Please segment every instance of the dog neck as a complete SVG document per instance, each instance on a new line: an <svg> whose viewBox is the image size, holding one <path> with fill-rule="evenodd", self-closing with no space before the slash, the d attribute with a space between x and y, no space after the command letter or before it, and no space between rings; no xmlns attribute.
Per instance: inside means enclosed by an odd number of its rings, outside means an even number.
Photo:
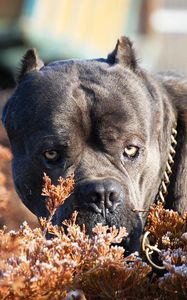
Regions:
<svg viewBox="0 0 187 300"><path fill-rule="evenodd" d="M172 173L172 167L174 163L174 157L176 153L175 149L177 145L176 136L177 138L177 129L176 131L177 124L175 123L171 131L170 148L167 161L166 162L165 171L164 171L160 186L159 185L159 190L155 200L157 202L155 203L161 202L165 205L165 199L168 193L168 188L170 181L170 177ZM154 256L152 256L153 253L158 255L161 251L158 247L157 242L156 242L155 246L150 243L151 238L151 234L149 231L145 231L145 232L142 239L142 250L146 257L148 262L156 269L161 271L165 270L165 266L160 262L154 260Z"/></svg>

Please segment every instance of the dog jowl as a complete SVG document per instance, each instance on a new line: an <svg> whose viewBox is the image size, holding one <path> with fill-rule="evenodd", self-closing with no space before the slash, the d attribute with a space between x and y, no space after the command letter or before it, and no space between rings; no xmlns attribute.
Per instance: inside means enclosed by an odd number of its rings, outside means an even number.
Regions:
<svg viewBox="0 0 187 300"><path fill-rule="evenodd" d="M167 207L175 209L181 212L187 209L186 197L187 191L186 161L187 155L186 145L187 101L187 77L170 73L152 76L140 68L137 62L132 45L128 38L122 37L118 41L114 51L105 59L81 60L66 60L51 63L45 67L34 49L27 51L22 62L22 68L16 90L5 106L2 119L8 133L13 153L13 159L12 166L15 185L18 193L25 205L37 216L48 216L44 197L41 196L43 172L47 173L55 185L60 176L65 177L74 172L76 185L74 192L66 201L63 207L58 209L54 218L54 222L60 225L63 219L69 218L75 209L79 212L78 219L79 224L85 223L89 234L98 222L109 225L125 226L130 234L126 245L130 251L139 250L140 239L146 220L146 216L132 210L135 209L147 209L155 200L170 151L170 137L173 124L177 121L178 141L176 158L166 203Z"/></svg>

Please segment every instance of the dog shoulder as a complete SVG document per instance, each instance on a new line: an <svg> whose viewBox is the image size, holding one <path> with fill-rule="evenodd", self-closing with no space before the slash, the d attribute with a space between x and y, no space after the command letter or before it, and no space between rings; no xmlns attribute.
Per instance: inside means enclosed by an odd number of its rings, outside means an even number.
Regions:
<svg viewBox="0 0 187 300"><path fill-rule="evenodd" d="M178 120L179 118L184 125L184 127L187 134L187 72L186 74L182 73L169 72L165 72L163 73L159 73L157 76L158 80L159 80L166 90L169 97L168 97L172 102L176 110L178 115Z"/></svg>
<svg viewBox="0 0 187 300"><path fill-rule="evenodd" d="M186 199L187 193L187 74L180 74L173 72L169 72L165 73L161 73L157 75L157 79L166 91L169 100L172 104L176 112L177 118L177 128L178 132L177 136L178 144L176 149L175 164L173 168L173 174L171 179L171 183L169 189L169 194L173 196L168 198L168 207L173 208L177 210L182 213L187 210L187 203Z"/></svg>

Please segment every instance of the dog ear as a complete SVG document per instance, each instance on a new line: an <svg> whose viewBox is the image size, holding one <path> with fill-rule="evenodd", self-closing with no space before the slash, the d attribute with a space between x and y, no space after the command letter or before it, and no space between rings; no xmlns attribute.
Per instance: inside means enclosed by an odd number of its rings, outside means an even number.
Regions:
<svg viewBox="0 0 187 300"><path fill-rule="evenodd" d="M130 67L133 71L134 70L137 68L137 62L134 49L133 50L133 45L129 38L123 36L118 39L118 40L115 48L112 53L109 54L107 59L110 64L114 64L117 63L126 66Z"/></svg>
<svg viewBox="0 0 187 300"><path fill-rule="evenodd" d="M28 50L23 57L21 64L21 70L19 76L19 80L20 82L24 75L32 71L36 71L41 69L44 65L43 61L41 60L40 59L38 55L37 50L33 48Z"/></svg>

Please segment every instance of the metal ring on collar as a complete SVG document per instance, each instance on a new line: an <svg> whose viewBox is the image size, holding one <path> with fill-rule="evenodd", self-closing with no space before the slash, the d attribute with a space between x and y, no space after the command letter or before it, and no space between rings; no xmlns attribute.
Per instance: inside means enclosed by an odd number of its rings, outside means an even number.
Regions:
<svg viewBox="0 0 187 300"><path fill-rule="evenodd" d="M142 249L145 254L148 261L153 267L160 270L164 270L166 268L162 265L164 264L160 265L159 265L154 262L152 258L152 255L155 253L161 253L161 251L158 247L157 243L154 244L156 245L151 245L149 239L149 238L151 234L149 231L146 231L143 237L142 244Z"/></svg>

